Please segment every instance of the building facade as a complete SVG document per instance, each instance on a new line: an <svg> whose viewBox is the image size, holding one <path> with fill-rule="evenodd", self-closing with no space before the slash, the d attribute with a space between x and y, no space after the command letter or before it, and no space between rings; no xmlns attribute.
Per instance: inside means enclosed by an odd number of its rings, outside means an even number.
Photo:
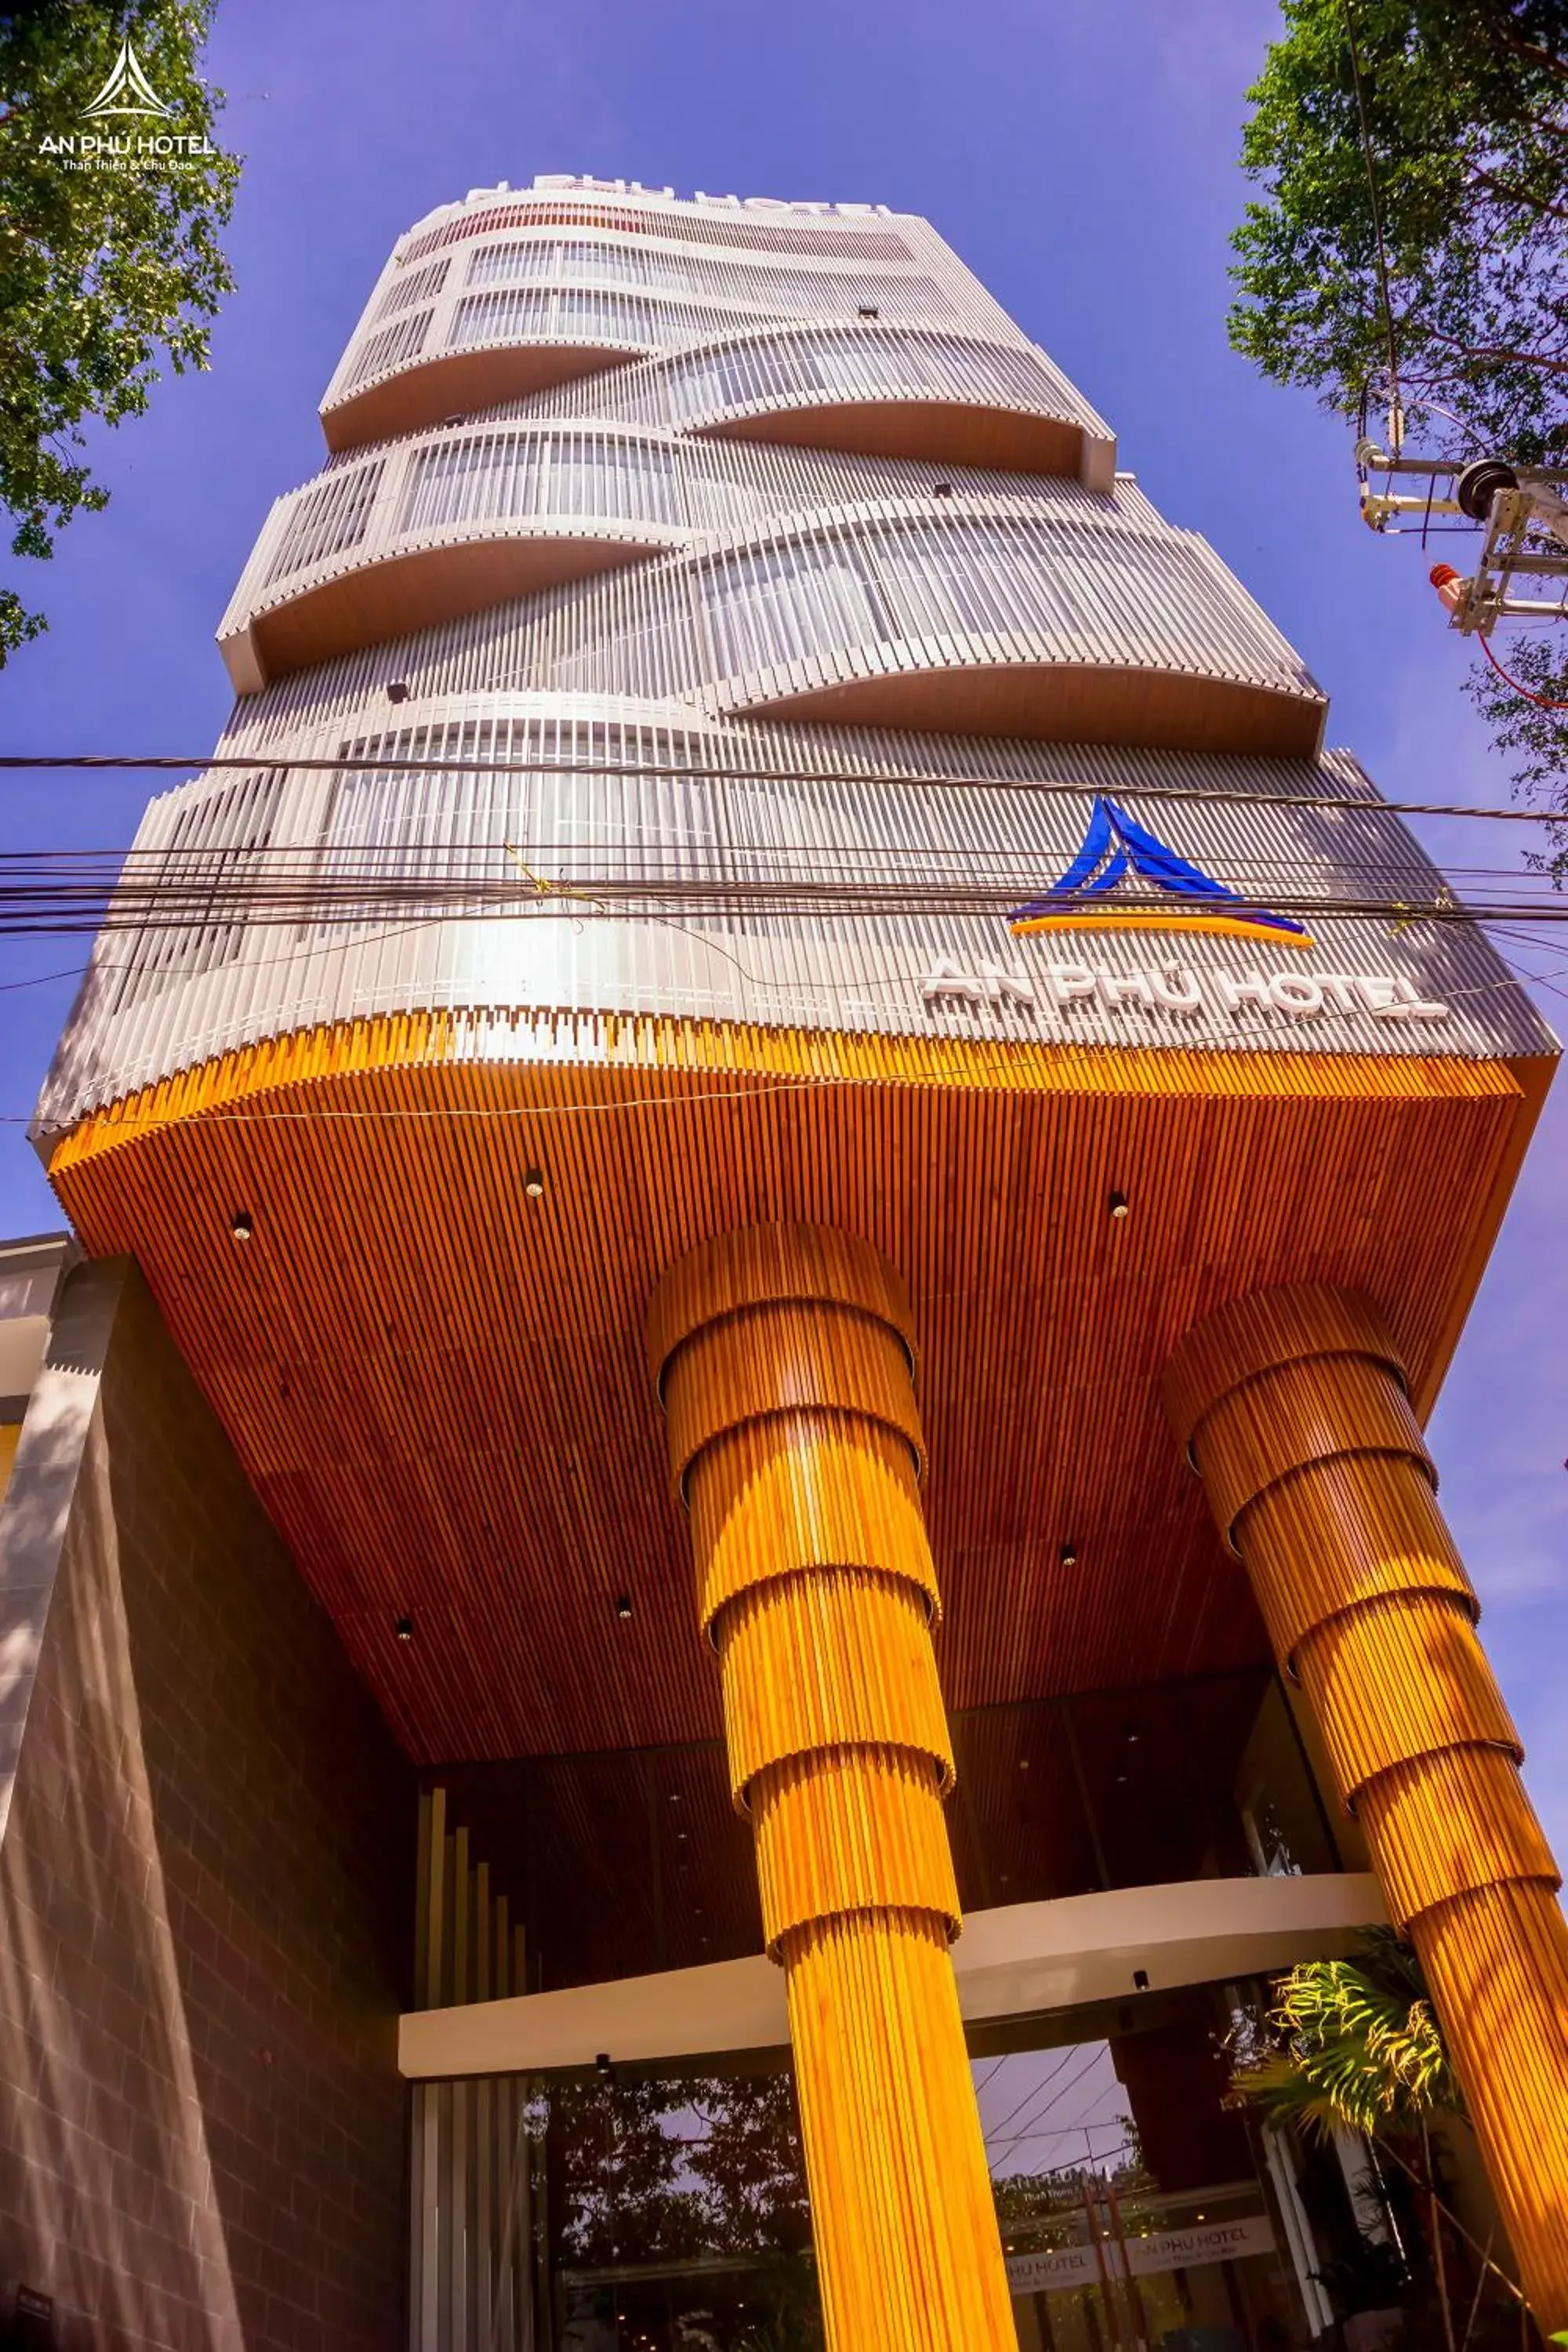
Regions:
<svg viewBox="0 0 1568 2352"><path fill-rule="evenodd" d="M1395 2195L1226 2106L1227 2063L1270 1972L1390 1919L1420 1954L1467 2098L1446 2160L1543 2331L1568 2324L1568 1929L1420 1434L1498 1226L1557 1051L1528 1001L1351 756L1323 748L1323 694L1204 541L1164 521L1118 463L1112 432L925 223L874 206L759 204L565 179L470 193L398 241L323 399L326 465L271 511L218 632L237 698L212 765L154 801L39 1108L37 1137L83 1254L61 1297L100 1336L52 1366L75 1404L26 1409L0 1538L26 1578L37 1681L107 1559L202 1589L121 1609L121 1675L157 1748L187 1674L219 1718L179 1743L139 1815L181 1893L124 2000L163 2008L171 2127L152 2164L197 2248L178 2302L193 2342L595 2351L796 2341L863 2347L1305 2345L1344 2315L1323 2282L1335 2260L1401 2244ZM76 2180L80 2104L118 2061L88 2033L62 2082L10 2096L16 2284L58 2301L83 2344L174 2342L123 2167ZM241 1738L216 1767L230 1692L239 1727L278 1706L289 1801ZM25 1818L51 1750L22 1693L12 1765ZM113 1465L147 1456L146 1496L186 1497L171 1553ZM8 2004L32 2044L59 2042L45 2002L52 1946ZM290 1859L258 1916L251 1854L269 1822ZM233 1638L259 1613L289 1627L289 1674ZM323 2130L353 2176L342 2198L317 2184Z"/></svg>

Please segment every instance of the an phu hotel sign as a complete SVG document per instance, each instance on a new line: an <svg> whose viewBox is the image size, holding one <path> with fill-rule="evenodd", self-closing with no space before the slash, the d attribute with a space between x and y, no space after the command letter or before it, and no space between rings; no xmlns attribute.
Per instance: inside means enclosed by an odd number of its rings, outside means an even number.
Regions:
<svg viewBox="0 0 1568 2352"><path fill-rule="evenodd" d="M1240 972L1167 961L1157 968L1107 971L1078 960L1003 963L987 958L970 966L941 955L921 980L921 998L928 1011L966 1005L1039 1022L1067 1015L1075 1004L1179 1018L1205 1013L1309 1023L1329 1015L1385 1023L1435 1023L1449 1019L1447 1004L1428 999L1403 974L1330 971L1312 967ZM1309 951L1318 944L1302 922L1258 906L1180 856L1110 799L1096 797L1083 844L1068 868L1043 897L1018 908L1008 920L1014 938L1034 940L1088 929L1157 931L1170 943L1195 934L1254 940L1261 946ZM1143 886L1137 896L1120 894L1126 883Z"/></svg>

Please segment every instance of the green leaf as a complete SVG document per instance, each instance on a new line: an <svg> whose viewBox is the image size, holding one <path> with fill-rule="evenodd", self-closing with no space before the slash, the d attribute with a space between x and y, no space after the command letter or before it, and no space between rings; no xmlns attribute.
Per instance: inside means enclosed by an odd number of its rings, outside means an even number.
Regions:
<svg viewBox="0 0 1568 2352"><path fill-rule="evenodd" d="M1255 2105L1271 2123L1294 2125L1325 2139L1342 2127L1363 2133L1413 2128L1437 2114L1461 2112L1460 2095L1415 1954L1389 1929L1366 1930L1352 1958L1300 1963L1278 1981L1264 2025L1264 2044L1234 2070L1229 2095Z"/></svg>

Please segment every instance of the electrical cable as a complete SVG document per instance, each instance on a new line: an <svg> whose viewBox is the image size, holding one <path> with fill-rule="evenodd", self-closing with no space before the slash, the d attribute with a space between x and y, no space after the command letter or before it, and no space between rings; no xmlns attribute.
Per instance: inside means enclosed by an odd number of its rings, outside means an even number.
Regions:
<svg viewBox="0 0 1568 2352"><path fill-rule="evenodd" d="M354 756L269 758L257 755L0 754L0 772L229 772L286 776L294 772L529 775L550 780L583 776L635 781L716 782L742 786L797 785L902 787L1013 792L1043 796L1098 796L1113 788L1136 800L1265 809L1289 808L1371 815L1475 818L1505 823L1564 824L1564 812L1489 808L1473 803L1436 803L1387 801L1374 794L1275 793L1230 787L1186 786L1127 780L1115 788L1091 779L1022 779L935 771L924 772L678 766L649 761L636 763L396 759ZM1292 767L1308 762L1281 761L1277 764Z"/></svg>
<svg viewBox="0 0 1568 2352"><path fill-rule="evenodd" d="M1542 710L1550 712L1568 712L1568 701L1550 700L1535 693L1510 676L1497 658L1487 635L1479 637L1482 650L1495 672L1517 695Z"/></svg>

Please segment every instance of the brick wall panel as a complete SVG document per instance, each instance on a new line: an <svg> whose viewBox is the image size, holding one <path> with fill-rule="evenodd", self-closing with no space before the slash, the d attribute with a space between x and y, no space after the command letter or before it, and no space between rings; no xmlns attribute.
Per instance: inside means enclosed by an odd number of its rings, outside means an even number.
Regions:
<svg viewBox="0 0 1568 2352"><path fill-rule="evenodd" d="M98 2352L396 2352L402 2341L405 2095L395 2065L412 1879L413 1778L303 1585L169 1340L138 1276L123 1286L45 1637L0 1863L0 2273L56 2295L61 2346Z"/></svg>

